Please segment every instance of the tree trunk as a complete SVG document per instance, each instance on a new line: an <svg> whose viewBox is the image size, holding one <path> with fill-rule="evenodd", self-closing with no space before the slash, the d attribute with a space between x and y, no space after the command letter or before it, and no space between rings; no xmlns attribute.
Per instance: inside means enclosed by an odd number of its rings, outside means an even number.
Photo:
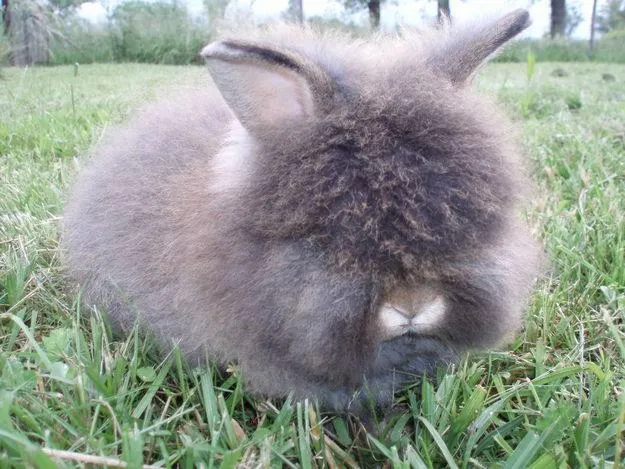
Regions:
<svg viewBox="0 0 625 469"><path fill-rule="evenodd" d="M550 34L552 39L565 36L566 16L566 0L551 0L551 27Z"/></svg>
<svg viewBox="0 0 625 469"><path fill-rule="evenodd" d="M299 23L303 23L303 9L302 0L289 0L288 14L290 19Z"/></svg>
<svg viewBox="0 0 625 469"><path fill-rule="evenodd" d="M370 0L367 5L368 5L370 24L372 29L379 29L380 21L380 0Z"/></svg>
<svg viewBox="0 0 625 469"><path fill-rule="evenodd" d="M596 13L597 5L597 0L594 0L593 3L592 16L591 14L590 36L589 47L591 55L594 51L595 39Z"/></svg>
<svg viewBox="0 0 625 469"><path fill-rule="evenodd" d="M451 18L450 9L450 1L448 0L438 0L438 21L441 22L446 18Z"/></svg>
<svg viewBox="0 0 625 469"><path fill-rule="evenodd" d="M9 4L9 0L2 0L2 18L4 26L4 32L8 37L11 23L11 14Z"/></svg>

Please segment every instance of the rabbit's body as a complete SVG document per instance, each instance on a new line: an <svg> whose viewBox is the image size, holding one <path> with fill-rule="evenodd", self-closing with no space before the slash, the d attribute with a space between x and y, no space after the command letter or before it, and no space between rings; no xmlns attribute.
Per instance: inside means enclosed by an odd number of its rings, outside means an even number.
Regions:
<svg viewBox="0 0 625 469"><path fill-rule="evenodd" d="M137 317L165 343L175 341L192 361L207 356L219 363L237 362L250 388L263 394L319 397L333 407L346 408L354 396L370 392L385 402L402 383L453 359L464 350L491 345L518 327L522 308L536 272L536 246L515 220L525 181L504 119L486 102L459 85L463 74L405 40L359 43L290 28L251 42L222 42L204 49L217 86L193 91L147 110L102 143L76 187L65 216L65 237L71 271L84 287L87 304L104 306L119 329L131 327ZM447 49L455 43L440 39Z"/></svg>

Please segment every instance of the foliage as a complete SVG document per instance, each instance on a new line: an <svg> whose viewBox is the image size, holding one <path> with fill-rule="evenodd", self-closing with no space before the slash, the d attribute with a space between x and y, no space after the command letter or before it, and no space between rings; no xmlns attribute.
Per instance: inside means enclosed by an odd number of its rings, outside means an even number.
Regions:
<svg viewBox="0 0 625 469"><path fill-rule="evenodd" d="M90 0L48 0L49 4L54 8L58 10L67 10L78 6L83 3L84 3Z"/></svg>
<svg viewBox="0 0 625 469"><path fill-rule="evenodd" d="M532 79L535 74L536 70L535 64L536 62L535 56L533 52L530 47L530 49L528 49L527 60L527 65L526 72L528 84Z"/></svg>
<svg viewBox="0 0 625 469"><path fill-rule="evenodd" d="M196 60L196 56L208 40L205 26L191 19L185 7L177 3L155 2L147 2L132 0L120 4L114 11L112 17L114 55L118 60L172 64L180 64L189 63Z"/></svg>
<svg viewBox="0 0 625 469"><path fill-rule="evenodd" d="M29 5L38 12L31 21L31 29L41 33L35 43L42 47L23 47L18 39L12 40L12 49L26 51L41 50L32 61L57 65L62 64L102 62L126 62L130 61L175 64L195 63L199 60L198 53L204 45L212 40L230 0L203 0L209 19L193 19L181 3L164 1L151 2L143 0L133 0L121 3L111 14L106 25L95 25L77 17L74 10L69 8L62 15L52 14L33 0L14 0L13 5ZM599 40L592 55L585 41L557 39L552 41L527 39L510 43L495 60L502 62L524 62L530 46L537 61L601 61L625 63L625 50L619 30L613 30ZM322 28L338 28L357 36L367 36L371 29L334 19L314 17L307 21ZM366 0L344 0L346 7L354 9L366 7ZM569 30L575 25L577 14L575 8L567 8ZM615 4L616 11L625 4L625 0L618 0ZM58 0L77 4L80 0ZM0 63L2 60L2 47L0 43Z"/></svg>
<svg viewBox="0 0 625 469"><path fill-rule="evenodd" d="M597 30L601 32L607 32L615 30L621 30L625 29L625 0L608 0L606 4L601 8L597 16Z"/></svg>
<svg viewBox="0 0 625 469"><path fill-rule="evenodd" d="M53 65L78 63L83 64L97 62L112 62L118 59L124 59L115 56L113 37L113 32L110 26L93 24L73 14L68 14L61 19L63 26L63 34L54 38L51 45L52 54L49 63Z"/></svg>
<svg viewBox="0 0 625 469"><path fill-rule="evenodd" d="M0 66L8 65L9 54L10 48L10 44L7 36L3 34L0 34Z"/></svg>
<svg viewBox="0 0 625 469"><path fill-rule="evenodd" d="M596 48L595 59L600 61L625 63L624 54L625 56L625 29L620 30L614 30L605 34L599 42Z"/></svg>
<svg viewBox="0 0 625 469"><path fill-rule="evenodd" d="M567 5L566 9L565 22L565 33L567 37L571 37L576 28L583 22L583 16L578 6L576 5Z"/></svg>
<svg viewBox="0 0 625 469"><path fill-rule="evenodd" d="M209 20L212 21L223 18L226 10L231 0L203 0L204 5L209 17Z"/></svg>
<svg viewBox="0 0 625 469"><path fill-rule="evenodd" d="M346 10L354 12L366 8L368 8L370 25L373 30L379 28L380 20L380 10L381 4L387 0L368 1L370 0L340 0Z"/></svg>
<svg viewBox="0 0 625 469"><path fill-rule="evenodd" d="M348 34L353 37L365 37L371 34L370 28L351 22L346 22L336 18L328 18L320 16L313 16L308 18L307 19L307 23L315 27L323 30L334 31L338 30Z"/></svg>
<svg viewBox="0 0 625 469"><path fill-rule="evenodd" d="M7 80L0 81L0 377L0 468L55 468L55 450L65 450L60 467L86 467L79 459L91 455L103 468L106 456L139 468L141 463L172 467L446 467L615 467L622 460L625 413L625 164L625 95L621 78L625 73L623 65L560 64L568 73L551 77L552 65L536 62L528 85L526 64L492 64L477 79L476 87L500 101L522 129L537 186L528 218L546 244L551 270L539 284L525 320L524 330L512 345L497 351L475 355L451 370L441 370L435 379L418 381L397 396L395 409L384 420L370 422L376 433L367 433L357 419L320 412L313 404L264 400L245 393L235 367L223 378L213 369L193 369L183 365L178 354L156 359L152 343L132 332L125 340L112 336L100 315L86 316L75 291L64 279L56 229L64 197L77 170L76 157L100 137L102 129L116 123L143 102L168 94L168 86L198 86L207 80L200 67L167 67L130 64L81 66L77 76L73 67L6 69ZM602 73L618 77L615 82L601 81Z"/></svg>
<svg viewBox="0 0 625 469"><path fill-rule="evenodd" d="M106 62L145 62L171 64L189 64L198 60L197 54L209 40L210 29L204 22L191 18L184 6L176 3L135 1L122 2L112 13L109 23L105 25L95 25L70 13L61 18L63 34L53 39L51 64Z"/></svg>
<svg viewBox="0 0 625 469"><path fill-rule="evenodd" d="M12 65L28 65L48 62L51 53L50 48L50 41L56 31L54 18L48 8L34 0L19 0L10 2L11 8L10 12L11 21L8 33L9 51L9 60Z"/></svg>
<svg viewBox="0 0 625 469"><path fill-rule="evenodd" d="M340 2L345 8L346 9L352 11L360 10L368 7L369 1L370 0L340 0ZM387 0L380 0L380 3L383 3Z"/></svg>
<svg viewBox="0 0 625 469"><path fill-rule="evenodd" d="M208 29L212 39L213 38L217 29L218 23L223 20L228 6L231 0L203 0L204 5L206 12L208 16Z"/></svg>
<svg viewBox="0 0 625 469"><path fill-rule="evenodd" d="M302 23L304 19L303 4L302 0L289 0L288 7L284 14L285 18L288 20L300 23Z"/></svg>

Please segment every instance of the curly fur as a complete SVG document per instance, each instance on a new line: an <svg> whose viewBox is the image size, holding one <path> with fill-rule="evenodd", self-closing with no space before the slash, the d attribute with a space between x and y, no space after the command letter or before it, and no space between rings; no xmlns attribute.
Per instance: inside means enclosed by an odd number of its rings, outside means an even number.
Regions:
<svg viewBox="0 0 625 469"><path fill-rule="evenodd" d="M123 331L140 318L165 344L176 341L191 361L209 358L219 363L237 362L250 389L265 394L317 397L333 408L357 407L366 393L385 403L397 387L470 349L491 346L519 327L521 313L537 272L539 250L517 217L528 181L508 122L485 97L473 95L466 83L485 58L527 25L526 12L514 12L500 21L455 34L451 31L354 41L339 35L283 26L207 46L203 52L216 85L176 96L143 112L101 142L77 184L65 213L63 237L71 273L82 284L87 304L106 307L114 324ZM427 329L381 340L377 312L398 292L425 284L435 284L447 305L443 320Z"/></svg>

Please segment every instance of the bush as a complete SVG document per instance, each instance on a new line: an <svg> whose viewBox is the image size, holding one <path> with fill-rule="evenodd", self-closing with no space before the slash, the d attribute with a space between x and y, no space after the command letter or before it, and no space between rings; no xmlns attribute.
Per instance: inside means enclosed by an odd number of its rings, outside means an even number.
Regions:
<svg viewBox="0 0 625 469"><path fill-rule="evenodd" d="M614 30L604 35L597 45L594 59L598 61L605 62L625 63L625 30Z"/></svg>
<svg viewBox="0 0 625 469"><path fill-rule="evenodd" d="M71 16L63 19L63 25L61 34L55 36L51 46L52 52L50 62L52 64L86 63L103 62L112 62L116 59L114 54L112 36L110 27L106 25L95 25L75 16Z"/></svg>
<svg viewBox="0 0 625 469"><path fill-rule="evenodd" d="M209 29L206 23L192 18L184 6L173 3L159 2L149 3L142 1L132 0L120 4L113 12L106 25L95 25L73 15L68 15L61 18L60 33L55 36L52 42L50 64L106 62L144 62L166 64L188 64L199 60L198 53L208 41Z"/></svg>
<svg viewBox="0 0 625 469"><path fill-rule="evenodd" d="M8 59L9 55L10 47L9 41L7 36L3 34L0 34L0 66L4 66L8 65Z"/></svg>
<svg viewBox="0 0 625 469"><path fill-rule="evenodd" d="M21 0L11 3L11 23L8 33L8 55L10 64L21 66L48 62L51 54L50 44L54 29L53 25L54 19L48 8L34 0Z"/></svg>
<svg viewBox="0 0 625 469"><path fill-rule="evenodd" d="M200 22L193 20L182 5L161 2L147 3L140 1L129 1L121 4L116 8L112 16L113 46L114 57L118 61L129 61L171 64L188 64L197 60L197 55L208 39L208 28Z"/></svg>

